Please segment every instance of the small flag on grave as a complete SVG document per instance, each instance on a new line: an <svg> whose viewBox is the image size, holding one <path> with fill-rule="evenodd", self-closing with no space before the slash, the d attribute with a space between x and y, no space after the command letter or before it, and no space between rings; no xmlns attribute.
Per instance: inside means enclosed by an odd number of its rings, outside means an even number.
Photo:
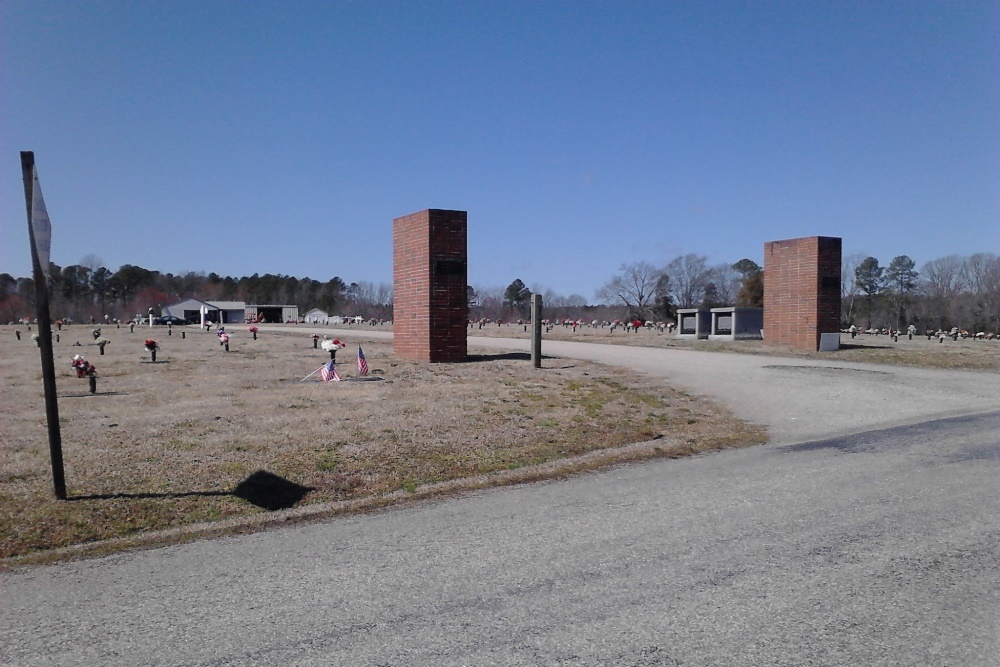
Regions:
<svg viewBox="0 0 1000 667"><path fill-rule="evenodd" d="M361 347L359 346L357 361L358 367L358 376L367 376L369 372L369 368Z"/></svg>
<svg viewBox="0 0 1000 667"><path fill-rule="evenodd" d="M338 381L341 379L336 371L335 362L331 360L332 361L325 363L320 372L321 376L323 382Z"/></svg>

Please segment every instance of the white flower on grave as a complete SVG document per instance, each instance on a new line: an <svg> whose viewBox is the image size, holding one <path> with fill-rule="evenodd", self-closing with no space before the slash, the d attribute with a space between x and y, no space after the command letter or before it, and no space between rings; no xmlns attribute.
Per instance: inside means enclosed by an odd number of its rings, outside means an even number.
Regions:
<svg viewBox="0 0 1000 667"><path fill-rule="evenodd" d="M326 338L321 344L322 349L326 351L333 351L345 348L345 343L342 342L336 339L332 340Z"/></svg>

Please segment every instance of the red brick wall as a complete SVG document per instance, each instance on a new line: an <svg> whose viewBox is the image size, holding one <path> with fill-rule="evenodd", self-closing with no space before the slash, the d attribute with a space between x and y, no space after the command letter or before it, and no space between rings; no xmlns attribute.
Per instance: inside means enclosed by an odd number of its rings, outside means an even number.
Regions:
<svg viewBox="0 0 1000 667"><path fill-rule="evenodd" d="M841 295L841 239L834 237L807 237L766 243L764 251L764 338L767 343L788 345L796 348L815 351L819 349L820 334L838 332L840 327Z"/></svg>
<svg viewBox="0 0 1000 667"><path fill-rule="evenodd" d="M394 293L394 353L400 357L429 362L446 362L465 361L467 354L467 211L429 209L395 219L393 223Z"/></svg>

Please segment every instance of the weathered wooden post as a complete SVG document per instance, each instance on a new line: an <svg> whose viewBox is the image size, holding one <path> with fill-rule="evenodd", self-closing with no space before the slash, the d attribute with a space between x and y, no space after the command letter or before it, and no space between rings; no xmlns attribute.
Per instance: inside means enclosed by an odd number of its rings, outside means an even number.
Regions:
<svg viewBox="0 0 1000 667"><path fill-rule="evenodd" d="M42 196L34 163L34 154L30 151L21 151L21 158L29 236L32 256L33 278L35 286L36 310L40 340L36 341L40 348L42 372L54 490L57 499L65 500L67 495L63 462L58 412L54 362L52 352L52 333L49 318L48 277L51 236L51 225Z"/></svg>
<svg viewBox="0 0 1000 667"><path fill-rule="evenodd" d="M542 328L542 295L536 293L531 295L532 344L531 349L532 364L534 368L541 368L541 350Z"/></svg>

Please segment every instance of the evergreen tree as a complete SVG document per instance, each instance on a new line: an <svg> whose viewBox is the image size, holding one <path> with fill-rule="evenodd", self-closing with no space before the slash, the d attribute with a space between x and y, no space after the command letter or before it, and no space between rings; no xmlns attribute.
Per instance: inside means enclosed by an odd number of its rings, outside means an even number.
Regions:
<svg viewBox="0 0 1000 667"><path fill-rule="evenodd" d="M526 313L527 305L529 303L532 292L525 285L520 279L516 279L507 287L504 293L503 302L507 308L515 311L523 317Z"/></svg>
<svg viewBox="0 0 1000 667"><path fill-rule="evenodd" d="M910 296L916 287L917 283L918 272L914 270L915 264L914 260L905 255L900 255L893 259L885 272L885 281L891 293L895 307L897 329L905 326L904 311Z"/></svg>
<svg viewBox="0 0 1000 667"><path fill-rule="evenodd" d="M875 299L882 291L884 284L884 268L880 266L878 260L873 257L866 257L855 270L857 286L865 294L867 307L867 327L871 328L871 321Z"/></svg>

